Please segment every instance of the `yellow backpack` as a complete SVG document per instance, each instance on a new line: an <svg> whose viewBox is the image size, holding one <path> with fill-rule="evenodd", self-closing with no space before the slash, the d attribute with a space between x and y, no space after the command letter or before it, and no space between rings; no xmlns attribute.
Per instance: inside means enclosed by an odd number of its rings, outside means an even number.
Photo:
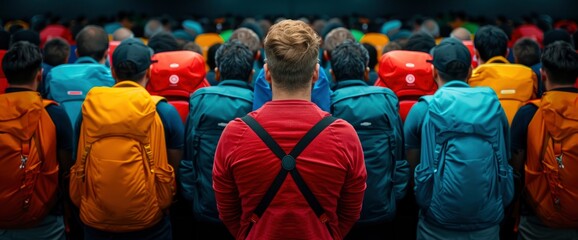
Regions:
<svg viewBox="0 0 578 240"><path fill-rule="evenodd" d="M525 104L530 100L536 98L537 86L537 76L532 69L520 64L512 64L504 57L499 56L490 59L487 63L480 65L474 69L471 77L468 81L469 85L473 87L480 86L484 86L492 88L496 93L507 116L510 125L514 117L519 108Z"/></svg>
<svg viewBox="0 0 578 240"><path fill-rule="evenodd" d="M82 115L83 119L80 131L77 160L71 170L70 193L73 203L79 207L81 220L88 226L105 231L116 232L124 232L141 230L152 226L162 219L163 213L170 205L176 190L174 170L168 163L164 131L161 120L156 110L156 104L164 98L151 96L142 86L130 81L123 81L112 87L95 87L88 94L82 106Z"/></svg>

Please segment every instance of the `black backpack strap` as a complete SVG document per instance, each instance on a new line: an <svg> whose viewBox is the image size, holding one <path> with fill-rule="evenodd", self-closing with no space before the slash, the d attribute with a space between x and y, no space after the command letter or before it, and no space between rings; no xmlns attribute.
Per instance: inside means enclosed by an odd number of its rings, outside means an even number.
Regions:
<svg viewBox="0 0 578 240"><path fill-rule="evenodd" d="M296 145L290 153L286 154L283 150L266 131L256 120L248 115L241 118L261 139L282 162L282 168L263 198L254 211L251 219L254 223L260 218L275 196L287 176L287 173L291 173L294 180L298 187L310 206L323 223L324 223L328 220L321 205L310 190L297 170L295 160L310 143L327 127L337 119L337 118L330 116L325 117L310 129L305 135Z"/></svg>

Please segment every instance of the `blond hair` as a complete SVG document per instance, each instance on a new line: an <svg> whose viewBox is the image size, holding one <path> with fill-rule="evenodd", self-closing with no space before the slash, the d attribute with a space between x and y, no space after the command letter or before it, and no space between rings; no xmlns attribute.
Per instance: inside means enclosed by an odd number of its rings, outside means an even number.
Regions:
<svg viewBox="0 0 578 240"><path fill-rule="evenodd" d="M296 20L282 20L271 27L265 39L264 44L267 66L277 87L287 91L293 91L302 89L306 87L311 87L310 82L318 62L320 41L320 38L314 30L304 22Z"/></svg>

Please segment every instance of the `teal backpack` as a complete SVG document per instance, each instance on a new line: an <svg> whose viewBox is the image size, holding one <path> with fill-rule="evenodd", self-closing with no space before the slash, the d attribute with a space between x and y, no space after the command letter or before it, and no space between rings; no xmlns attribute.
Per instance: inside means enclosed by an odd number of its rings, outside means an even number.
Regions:
<svg viewBox="0 0 578 240"><path fill-rule="evenodd" d="M179 167L179 177L182 196L192 204L193 214L196 220L206 222L220 222L216 205L215 195L212 186L212 173L215 151L221 135L228 122L236 118L244 116L252 110L253 98L253 93L248 84L244 83L248 88L234 87L241 82L228 80L222 82L216 87L206 87L197 90L190 98L190 109L185 128L185 156Z"/></svg>
<svg viewBox="0 0 578 240"><path fill-rule="evenodd" d="M415 192L416 200L421 209L421 213L427 223L446 229L464 231L471 231L485 229L499 224L504 216L504 209L513 200L514 186L512 170L508 163L509 155L509 126L506 116L494 91L486 87L445 87L440 89L432 96L427 96L420 99L428 104L428 110L422 127L421 160L415 170Z"/></svg>
<svg viewBox="0 0 578 240"><path fill-rule="evenodd" d="M115 82L111 74L110 69L106 68L105 65L96 63L86 63L78 64L64 64L53 68L48 74L47 78L48 94L48 98L58 102L64 109L70 119L73 126L74 126L78 116L80 113L82 104L88 92L95 86L113 86Z"/></svg>
<svg viewBox="0 0 578 240"><path fill-rule="evenodd" d="M396 202L402 199L405 195L409 179L409 164L404 158L403 132L401 120L398 111L399 106L397 97L389 88L356 85L341 87L332 93L331 112L333 116L348 121L355 129L363 147L367 176L367 188L365 192L361 214L358 224L392 221L396 214Z"/></svg>

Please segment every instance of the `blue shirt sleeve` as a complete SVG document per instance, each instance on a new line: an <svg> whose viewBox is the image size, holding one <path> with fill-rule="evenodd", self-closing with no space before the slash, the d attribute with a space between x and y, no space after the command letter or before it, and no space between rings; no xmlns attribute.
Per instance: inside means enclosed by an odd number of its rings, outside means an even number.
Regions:
<svg viewBox="0 0 578 240"><path fill-rule="evenodd" d="M510 130L511 136L511 149L512 153L516 152L520 150L527 150L527 137L528 127L531 121L538 109L536 105L530 104L521 107L517 112L512 122Z"/></svg>
<svg viewBox="0 0 578 240"><path fill-rule="evenodd" d="M258 109L264 104L272 99L272 92L269 84L265 79L264 69L261 69L259 72L254 84L254 94L253 107L253 111Z"/></svg>
<svg viewBox="0 0 578 240"><path fill-rule="evenodd" d="M405 149L417 149L421 148L421 133L424 119L427 112L428 105L425 102L419 101L412 107L408 114L404 123L404 133Z"/></svg>
<svg viewBox="0 0 578 240"><path fill-rule="evenodd" d="M68 116L65 111L61 106L55 105L49 105L46 109L54 124L56 128L57 142L57 149L62 150L68 151L72 151L73 147L73 136L72 125Z"/></svg>
<svg viewBox="0 0 578 240"><path fill-rule="evenodd" d="M330 83L325 72L321 69L319 72L319 77L317 81L316 81L312 90L312 102L316 104L320 108L325 111L330 112L330 104L331 102L330 97L332 92L330 88ZM264 69L261 69L258 76L255 81L254 90L253 111L258 109L264 104L272 99L272 92L269 83L265 79Z"/></svg>
<svg viewBox="0 0 578 240"><path fill-rule="evenodd" d="M166 145L168 149L182 149L184 145L184 126L179 114L175 108L171 105L164 101L162 101L157 104L157 111L160 117L164 127L165 135Z"/></svg>

